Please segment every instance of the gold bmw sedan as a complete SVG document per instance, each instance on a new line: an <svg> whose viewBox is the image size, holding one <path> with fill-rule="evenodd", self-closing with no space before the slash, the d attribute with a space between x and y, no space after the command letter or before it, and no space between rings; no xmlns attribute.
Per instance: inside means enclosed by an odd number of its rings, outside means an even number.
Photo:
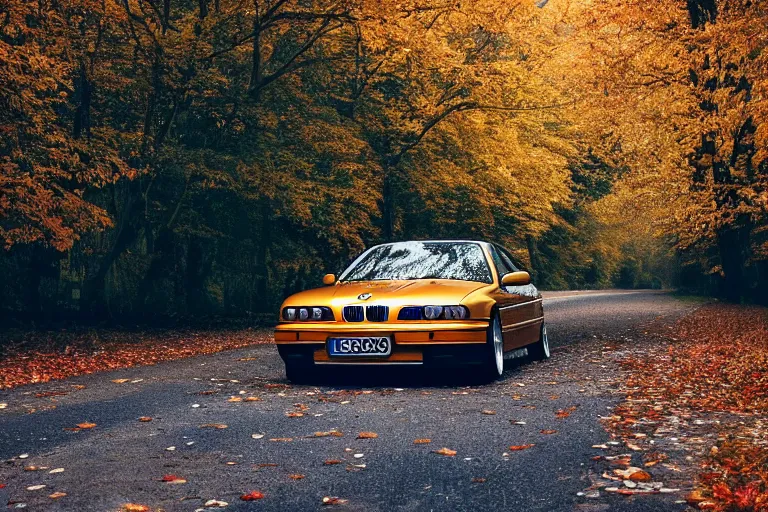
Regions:
<svg viewBox="0 0 768 512"><path fill-rule="evenodd" d="M363 253L337 278L331 273L323 278L325 287L301 292L288 297L281 306L275 340L289 380L296 382L309 382L319 367L422 365L426 368L444 368L467 367L482 379L493 380L501 376L506 358L526 355L535 360L547 359L550 354L541 295L531 282L530 275L520 268L508 251L496 244L479 241L409 241L374 246Z"/></svg>

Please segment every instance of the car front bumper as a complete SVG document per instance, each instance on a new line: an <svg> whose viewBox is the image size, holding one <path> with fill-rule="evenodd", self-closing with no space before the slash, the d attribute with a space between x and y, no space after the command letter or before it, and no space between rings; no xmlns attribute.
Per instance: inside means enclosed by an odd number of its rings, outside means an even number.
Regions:
<svg viewBox="0 0 768 512"><path fill-rule="evenodd" d="M307 367L317 365L359 366L378 365L428 365L432 367L450 367L478 363L482 358L482 348L487 342L488 320L470 320L457 322L361 323L284 323L276 326L275 341L282 359L288 364L294 364ZM392 353L385 357L364 356L360 357L329 357L326 347L327 338L341 336L357 337L374 336L389 336L392 341Z"/></svg>

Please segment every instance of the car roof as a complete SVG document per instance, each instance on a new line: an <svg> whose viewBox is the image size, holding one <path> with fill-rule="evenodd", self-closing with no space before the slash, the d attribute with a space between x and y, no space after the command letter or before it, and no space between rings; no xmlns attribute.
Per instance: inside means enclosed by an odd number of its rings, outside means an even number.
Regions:
<svg viewBox="0 0 768 512"><path fill-rule="evenodd" d="M486 241L480 240L454 239L429 239L425 240L401 240L393 242L388 242L375 245L377 246L390 245L398 243L409 243L413 242L420 243L473 243L483 245L491 245L491 243Z"/></svg>

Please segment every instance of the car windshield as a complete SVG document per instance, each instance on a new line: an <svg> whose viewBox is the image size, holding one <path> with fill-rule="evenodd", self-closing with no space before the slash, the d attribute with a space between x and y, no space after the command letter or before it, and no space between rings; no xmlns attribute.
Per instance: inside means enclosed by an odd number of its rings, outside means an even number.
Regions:
<svg viewBox="0 0 768 512"><path fill-rule="evenodd" d="M446 279L491 283L492 279L489 267L482 249L478 244L469 242L401 242L377 246L371 249L349 267L342 275L340 280L347 281Z"/></svg>

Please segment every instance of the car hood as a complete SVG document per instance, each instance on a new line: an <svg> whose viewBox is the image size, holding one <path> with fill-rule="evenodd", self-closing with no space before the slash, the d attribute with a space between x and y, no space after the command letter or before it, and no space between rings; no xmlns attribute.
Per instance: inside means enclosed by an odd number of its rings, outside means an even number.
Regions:
<svg viewBox="0 0 768 512"><path fill-rule="evenodd" d="M334 306L338 307L351 304L379 304L393 306L418 305L446 305L459 304L464 297L473 292L489 285L484 283L466 281L431 279L424 280L390 281L376 281L341 283L333 286L304 291L291 296L284 302L283 306ZM365 299L358 298L363 294L371 294L370 298Z"/></svg>

